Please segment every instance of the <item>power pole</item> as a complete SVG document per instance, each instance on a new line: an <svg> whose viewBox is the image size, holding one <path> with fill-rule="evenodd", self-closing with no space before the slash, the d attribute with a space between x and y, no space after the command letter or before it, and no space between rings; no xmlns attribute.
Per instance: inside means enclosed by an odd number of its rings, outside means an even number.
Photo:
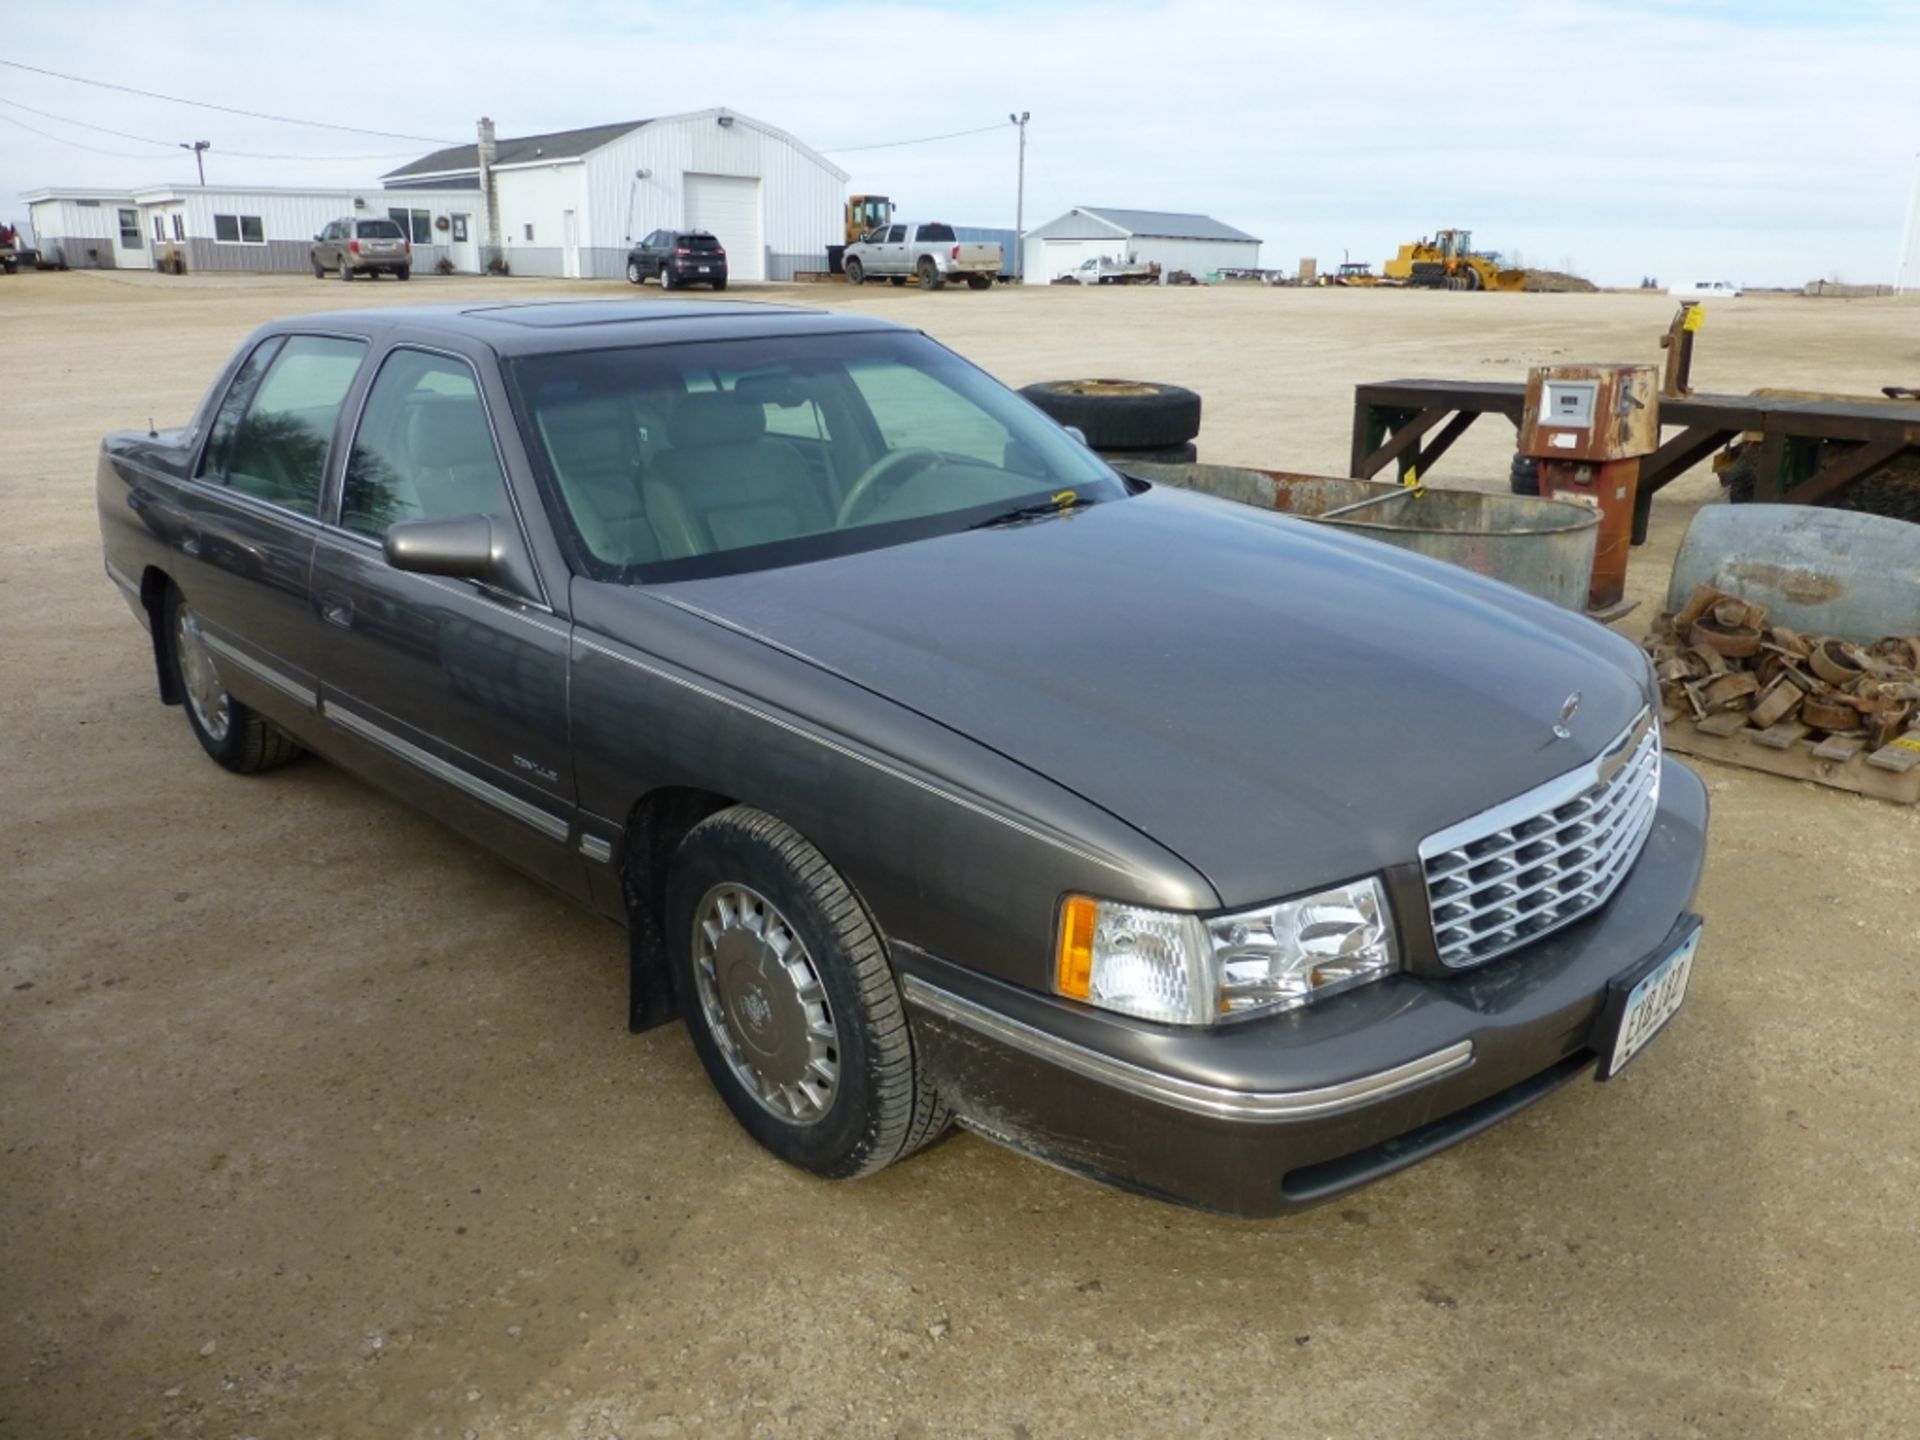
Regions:
<svg viewBox="0 0 1920 1440"><path fill-rule="evenodd" d="M1016 250L1014 276L1024 282L1024 160L1026 140L1026 128L1030 118L1030 112L1022 111L1017 114L1009 113L1009 119L1019 130L1019 147L1015 243Z"/></svg>
<svg viewBox="0 0 1920 1440"><path fill-rule="evenodd" d="M191 150L194 154L201 188L205 187L204 164L203 155L210 147L210 142L203 140L192 142L180 142L179 148Z"/></svg>

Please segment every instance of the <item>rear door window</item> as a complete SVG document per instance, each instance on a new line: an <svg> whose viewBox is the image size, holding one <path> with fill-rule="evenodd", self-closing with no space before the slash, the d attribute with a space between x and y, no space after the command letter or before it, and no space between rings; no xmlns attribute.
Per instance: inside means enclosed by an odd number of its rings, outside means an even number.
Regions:
<svg viewBox="0 0 1920 1440"><path fill-rule="evenodd" d="M918 228L917 237L920 242L929 243L953 243L957 240L953 228L946 224L925 224Z"/></svg>
<svg viewBox="0 0 1920 1440"><path fill-rule="evenodd" d="M895 225L888 230L885 237L886 243L899 243L905 241L906 229L905 225Z"/></svg>
<svg viewBox="0 0 1920 1440"><path fill-rule="evenodd" d="M339 410L367 351L366 341L333 337L295 335L280 343L256 382L249 372L268 347L260 347L237 375L214 429L202 469L203 478L306 516L317 516L325 464Z"/></svg>

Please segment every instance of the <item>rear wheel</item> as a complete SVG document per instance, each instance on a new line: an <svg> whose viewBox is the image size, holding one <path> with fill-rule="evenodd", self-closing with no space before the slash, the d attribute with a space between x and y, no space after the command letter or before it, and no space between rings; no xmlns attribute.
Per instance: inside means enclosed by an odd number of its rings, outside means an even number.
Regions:
<svg viewBox="0 0 1920 1440"><path fill-rule="evenodd" d="M979 275L967 276L967 283L970 288L977 291L989 288L992 282L991 277Z"/></svg>
<svg viewBox="0 0 1920 1440"><path fill-rule="evenodd" d="M410 266L403 265L395 269L394 274L399 281L409 281L411 272Z"/></svg>
<svg viewBox="0 0 1920 1440"><path fill-rule="evenodd" d="M202 747L215 762L235 773L254 773L286 764L301 754L300 746L281 730L228 693L199 619L176 587L168 591L164 620L170 662L191 728Z"/></svg>
<svg viewBox="0 0 1920 1440"><path fill-rule="evenodd" d="M782 1160L827 1178L851 1178L875 1172L937 1137L950 1114L918 1066L903 1006L881 935L860 900L814 846L777 818L749 807L735 807L708 818L689 833L674 856L666 893L670 953L691 1039L716 1088L744 1130Z"/></svg>
<svg viewBox="0 0 1920 1440"><path fill-rule="evenodd" d="M936 263L929 257L921 260L918 266L918 277L922 287L929 290L937 290L944 286L945 280Z"/></svg>
<svg viewBox="0 0 1920 1440"><path fill-rule="evenodd" d="M717 292L726 290L728 283L726 279L722 278L712 282L712 289Z"/></svg>
<svg viewBox="0 0 1920 1440"><path fill-rule="evenodd" d="M862 285L865 279L864 268L858 258L844 262L844 271L847 282L851 285L856 286Z"/></svg>
<svg viewBox="0 0 1920 1440"><path fill-rule="evenodd" d="M662 290L670 290L674 288L673 271L663 264L660 271L660 282Z"/></svg>
<svg viewBox="0 0 1920 1440"><path fill-rule="evenodd" d="M902 276L894 276L888 278L892 286L904 288L907 283L906 277Z"/></svg>

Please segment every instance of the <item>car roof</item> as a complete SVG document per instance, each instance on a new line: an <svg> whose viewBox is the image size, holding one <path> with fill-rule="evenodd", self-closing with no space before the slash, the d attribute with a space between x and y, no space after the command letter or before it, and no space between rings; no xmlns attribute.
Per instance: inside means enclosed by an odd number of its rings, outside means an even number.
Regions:
<svg viewBox="0 0 1920 1440"><path fill-rule="evenodd" d="M361 333L382 338L465 339L481 343L502 356L512 355L780 337L786 335L905 331L906 327L870 317L781 304L734 301L693 302L626 299L414 306L293 316L269 323L262 333L313 331Z"/></svg>

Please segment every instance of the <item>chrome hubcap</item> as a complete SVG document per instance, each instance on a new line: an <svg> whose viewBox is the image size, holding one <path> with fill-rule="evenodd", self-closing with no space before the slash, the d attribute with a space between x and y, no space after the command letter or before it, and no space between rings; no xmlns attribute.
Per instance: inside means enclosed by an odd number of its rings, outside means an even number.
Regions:
<svg viewBox="0 0 1920 1440"><path fill-rule="evenodd" d="M197 617L188 607L180 606L176 629L176 649L187 701L204 732L214 741L226 739L231 721L230 702L203 636Z"/></svg>
<svg viewBox="0 0 1920 1440"><path fill-rule="evenodd" d="M838 1077L839 1047L837 1031L820 978L803 942L771 901L745 886L729 884L711 888L698 906L693 937L696 988L706 1026L736 1077L763 1108L786 1122L810 1123L822 1117L832 1105Z"/></svg>

